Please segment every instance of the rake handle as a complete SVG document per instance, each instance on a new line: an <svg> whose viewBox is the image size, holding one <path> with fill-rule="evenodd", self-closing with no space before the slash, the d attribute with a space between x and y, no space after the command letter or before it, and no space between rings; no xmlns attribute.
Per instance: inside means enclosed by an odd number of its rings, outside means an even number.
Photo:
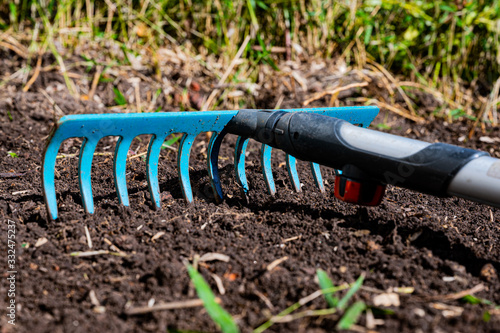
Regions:
<svg viewBox="0 0 500 333"><path fill-rule="evenodd" d="M370 181L402 187L442 197L454 195L500 208L500 160L490 157L488 153L475 150L442 143L428 143L359 127L339 119L311 113L291 113L283 111L253 110L240 110L227 126L228 132L248 137L282 150L291 155L300 159L310 161L334 168L356 176L362 175Z"/></svg>

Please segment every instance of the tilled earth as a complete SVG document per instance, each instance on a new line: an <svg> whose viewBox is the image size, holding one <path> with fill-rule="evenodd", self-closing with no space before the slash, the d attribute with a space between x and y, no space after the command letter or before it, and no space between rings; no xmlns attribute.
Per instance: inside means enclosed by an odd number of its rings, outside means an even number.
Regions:
<svg viewBox="0 0 500 333"><path fill-rule="evenodd" d="M200 135L192 148L191 179L195 200L191 205L183 201L176 170L176 152L169 149L162 151L159 169L163 208L157 212L150 201L145 174L145 163L140 153L145 151L149 138L145 136L135 139L129 155L127 175L131 203L129 208L119 206L113 182L113 151L116 141L110 137L99 144L94 159L92 173L95 215L84 214L78 187L78 151L81 139L71 139L62 144L56 170L56 186L60 216L57 221L48 221L41 189L40 168L44 142L53 124L53 108L41 92L22 92L4 87L0 101L0 213L2 221L2 250L7 246L7 219L15 221L17 246L16 327L19 332L113 332L185 330L216 331L216 327L202 307L173 309L138 315L126 315L129 308L155 303L182 301L197 298L184 264L208 253L228 255L229 260L199 261L199 270L243 331L250 331L295 302L317 290L316 271L319 267L328 272L335 284L351 283L362 274L366 276L363 288L353 297L374 306L374 297L391 291L398 294L400 304L378 305L395 313L385 314L373 309L376 321L363 315L355 328L360 331L485 332L500 331L500 311L490 304L469 304L459 299L474 287L475 296L500 305L500 286L497 273L500 268L500 210L457 198L438 198L390 186L381 205L374 208L364 208L339 202L331 193L334 177L332 170L322 169L328 194L322 195L315 186L305 163L299 164L303 192L293 192L280 152L272 153L277 194L274 198L267 194L259 159L259 144L250 144L247 160L247 175L252 188L248 200L243 197L233 175L234 136L224 139L220 162L222 183L227 196L224 203L217 205L210 194L205 160L207 145L206 135ZM432 142L437 140L488 151L498 157L498 129L463 140L469 124L440 122L417 125L389 115L390 132ZM282 332L324 332L333 330L339 317L331 315L322 317L307 317L287 323L276 323L268 330ZM68 95L57 93L51 96L64 113L101 113L105 110L90 102L75 101ZM7 272L4 254L0 300L2 333L12 328L5 313L7 297ZM121 255L70 256L73 252L108 250ZM318 298L303 308L319 309L328 307L324 299ZM285 100L284 107L301 107L295 100ZM263 97L258 107L270 107ZM89 231L92 246L90 250L85 228ZM383 113L375 122L383 122Z"/></svg>

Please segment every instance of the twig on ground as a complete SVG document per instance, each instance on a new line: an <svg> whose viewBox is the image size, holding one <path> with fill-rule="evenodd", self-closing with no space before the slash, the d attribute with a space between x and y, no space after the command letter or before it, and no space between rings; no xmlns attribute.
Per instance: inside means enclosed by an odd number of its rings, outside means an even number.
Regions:
<svg viewBox="0 0 500 333"><path fill-rule="evenodd" d="M11 193L14 197L14 195L19 195L26 194L32 191L30 190L24 190L20 191L16 191Z"/></svg>
<svg viewBox="0 0 500 333"><path fill-rule="evenodd" d="M91 89L88 95L88 99L91 101L92 101L100 78L103 70L103 66L102 65L98 65L96 68L96 72L93 79L91 86Z"/></svg>
<svg viewBox="0 0 500 333"><path fill-rule="evenodd" d="M485 289L485 286L482 284L478 284L472 288L455 293L445 295L425 296L422 298L426 301L431 301L435 300L444 301L457 300L462 298L468 295L472 295L481 291Z"/></svg>
<svg viewBox="0 0 500 333"><path fill-rule="evenodd" d="M271 311L274 311L274 307L270 300L264 294L257 290L253 290L254 294L258 296L266 305Z"/></svg>
<svg viewBox="0 0 500 333"><path fill-rule="evenodd" d="M269 271L273 270L275 268L283 262L287 260L288 260L288 256L284 256L284 257L274 260L273 262L268 265L266 269Z"/></svg>
<svg viewBox="0 0 500 333"><path fill-rule="evenodd" d="M75 257L86 257L91 256L108 254L118 256L126 256L126 254L117 252L113 252L105 250L99 250L95 251L89 251L81 252L79 251L70 253L70 256Z"/></svg>
<svg viewBox="0 0 500 333"><path fill-rule="evenodd" d="M401 116L405 118L409 119L418 123L422 123L427 121L424 118L410 114L407 110L394 106L392 106L384 102L374 99L370 99L363 97L359 97L361 98L357 98L354 100L361 102L365 102L369 104L375 104L380 107L384 108Z"/></svg>
<svg viewBox="0 0 500 333"><path fill-rule="evenodd" d="M340 87L334 89L321 92L316 94L312 97L303 102L303 106L307 106L308 105L312 102L321 98L327 95L334 95L340 92L351 89L352 88L360 87L364 87L368 85L368 82L363 82L359 83L356 83L350 84L346 86Z"/></svg>
<svg viewBox="0 0 500 333"><path fill-rule="evenodd" d="M177 309L186 308L198 307L203 306L203 301L200 299L194 299L192 300L178 301L174 302L164 303L154 305L150 307L149 306L135 307L129 308L125 310L125 314L130 315L136 315L150 313L156 311ZM220 299L216 297L216 302L220 304Z"/></svg>
<svg viewBox="0 0 500 333"><path fill-rule="evenodd" d="M210 252L204 254L199 258L199 262L217 261L228 262L229 262L230 258L229 256L219 253Z"/></svg>
<svg viewBox="0 0 500 333"><path fill-rule="evenodd" d="M218 290L221 295L224 295L225 293L225 289L222 280L219 276L215 274L211 274L212 277L216 283Z"/></svg>
<svg viewBox="0 0 500 333"><path fill-rule="evenodd" d="M296 236L284 239L283 242L284 243L286 243L294 240L301 239L302 237L302 235L297 235L299 236Z"/></svg>
<svg viewBox="0 0 500 333"><path fill-rule="evenodd" d="M93 247L91 238L88 227L85 225L84 227L87 240L87 242L89 249L93 249L91 248Z"/></svg>
<svg viewBox="0 0 500 333"><path fill-rule="evenodd" d="M147 155L147 151L142 153L136 154L127 158L127 161L141 157ZM162 148L164 148L177 152L178 150L177 148L167 145L163 145Z"/></svg>
<svg viewBox="0 0 500 333"><path fill-rule="evenodd" d="M74 153L76 154L60 154L56 156L56 159L65 158L73 158L79 156L79 153ZM110 156L114 154L111 152L97 152L92 155L97 156Z"/></svg>
<svg viewBox="0 0 500 333"><path fill-rule="evenodd" d="M36 63L35 71L33 75L27 83L23 88L23 92L27 92L30 88L33 83L35 82L39 75L41 69L42 61L42 54L40 54L37 60L37 65Z"/></svg>
<svg viewBox="0 0 500 333"><path fill-rule="evenodd" d="M103 239L105 243L109 245L111 250L116 252L121 253L124 255L125 255L125 253L115 245L112 242L106 238Z"/></svg>
<svg viewBox="0 0 500 333"><path fill-rule="evenodd" d="M89 293L89 298L92 305L98 307L96 306L101 306L101 305L98 299L94 290L91 290Z"/></svg>
<svg viewBox="0 0 500 333"><path fill-rule="evenodd" d="M155 235L151 237L151 241L154 241L158 239L164 235L165 235L165 232L163 231L161 231L155 234Z"/></svg>

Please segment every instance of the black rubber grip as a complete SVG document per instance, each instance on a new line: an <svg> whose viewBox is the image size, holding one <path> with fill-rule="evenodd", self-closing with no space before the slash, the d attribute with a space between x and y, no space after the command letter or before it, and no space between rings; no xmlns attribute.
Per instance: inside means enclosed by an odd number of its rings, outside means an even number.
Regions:
<svg viewBox="0 0 500 333"><path fill-rule="evenodd" d="M284 127L288 127L288 136L294 151L286 152L298 158L315 162L338 169L342 169L347 164L355 165L372 178L381 182L439 196L447 196L447 189L449 184L458 171L466 164L472 160L481 156L489 156L487 153L443 143L434 143L419 151L403 158L396 158L367 150L361 150L348 144L341 134L340 127L346 122L342 120L314 114L296 113L290 117ZM387 146L389 152L391 147Z"/></svg>

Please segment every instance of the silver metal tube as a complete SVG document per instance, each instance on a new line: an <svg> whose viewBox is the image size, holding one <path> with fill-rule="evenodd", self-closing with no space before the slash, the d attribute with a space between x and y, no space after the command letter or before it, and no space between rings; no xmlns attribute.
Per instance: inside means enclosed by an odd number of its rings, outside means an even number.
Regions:
<svg viewBox="0 0 500 333"><path fill-rule="evenodd" d="M390 134L378 131L358 127L346 122L346 123L341 126L340 132L343 140L353 147L362 150L385 156L396 158L403 158L414 154L430 145L430 143Z"/></svg>
<svg viewBox="0 0 500 333"><path fill-rule="evenodd" d="M479 202L500 208L500 160L489 156L485 156L473 160L464 166L453 179L450 184L447 191L448 194Z"/></svg>

